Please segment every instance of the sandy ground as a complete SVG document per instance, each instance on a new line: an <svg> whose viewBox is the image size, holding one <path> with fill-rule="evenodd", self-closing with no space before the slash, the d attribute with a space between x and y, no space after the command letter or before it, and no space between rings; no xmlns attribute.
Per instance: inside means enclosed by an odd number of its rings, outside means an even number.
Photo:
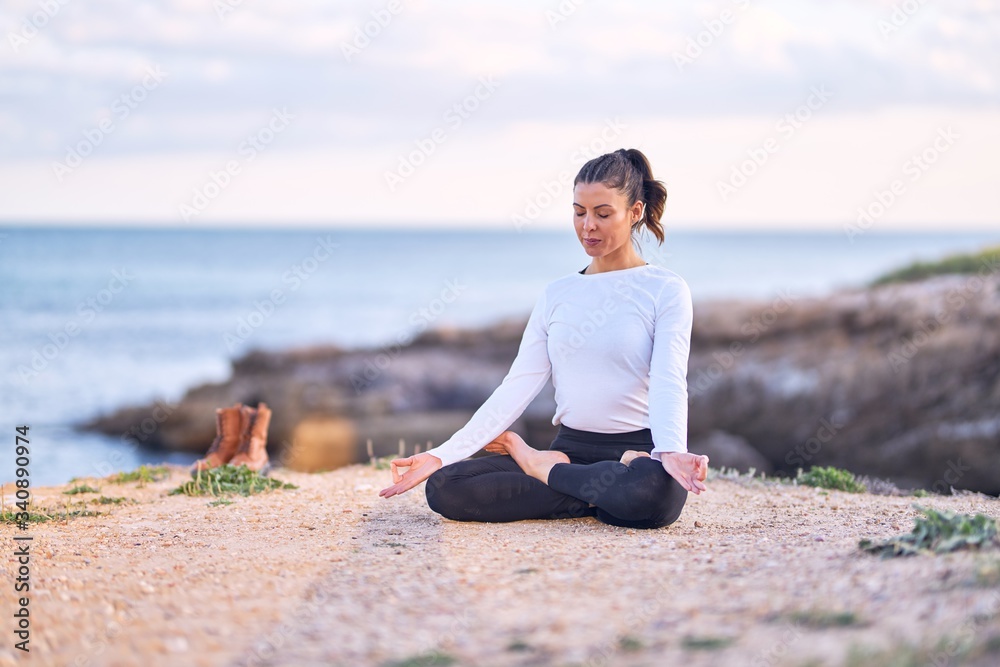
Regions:
<svg viewBox="0 0 1000 667"><path fill-rule="evenodd" d="M590 518L498 524L453 522L428 510L421 486L397 498L381 499L376 492L391 482L389 471L358 464L320 475L275 471L274 475L301 487L237 499L231 505L210 507L206 498L165 495L187 477L184 468L173 468L172 478L145 486L86 479L106 496L133 498L137 504L93 506L104 514L31 526L31 571L31 653L13 650L13 528L4 525L1 665L410 665L889 665L885 655L862 659L857 651L891 650L898 658L915 645L933 649L901 664L1000 665L1000 553L992 552L882 560L858 551L857 539L888 537L911 529L914 498L848 494L745 480L711 479L708 493L691 497L678 523L655 532L611 527ZM926 505L1000 517L999 500L972 495L916 499ZM55 487L35 490L36 505L50 506L80 499ZM946 641L953 637L973 644L973 658L961 658ZM822 627L841 611L853 614L845 626Z"/></svg>

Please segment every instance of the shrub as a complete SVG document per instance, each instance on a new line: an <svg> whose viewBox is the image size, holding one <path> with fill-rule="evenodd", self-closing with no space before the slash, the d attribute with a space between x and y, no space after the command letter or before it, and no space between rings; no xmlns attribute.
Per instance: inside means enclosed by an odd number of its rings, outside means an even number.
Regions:
<svg viewBox="0 0 1000 667"><path fill-rule="evenodd" d="M866 491L866 487L849 471L832 467L824 467L814 466L806 473L799 472L796 481L801 484L814 487L838 490L854 493L861 493Z"/></svg>

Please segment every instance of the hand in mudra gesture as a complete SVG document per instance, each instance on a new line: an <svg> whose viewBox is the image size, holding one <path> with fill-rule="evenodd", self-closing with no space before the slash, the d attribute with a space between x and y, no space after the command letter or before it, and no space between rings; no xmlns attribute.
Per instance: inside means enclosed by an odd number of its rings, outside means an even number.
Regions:
<svg viewBox="0 0 1000 667"><path fill-rule="evenodd" d="M662 455L661 462L665 470L688 491L697 494L708 489L704 482L707 476L709 458L704 455L699 455L688 452L670 452Z"/></svg>
<svg viewBox="0 0 1000 667"><path fill-rule="evenodd" d="M407 457L394 459L390 463L391 470L394 484L381 490L378 495L387 498L403 493L424 481L444 465L442 460L435 456L425 452ZM399 467L409 467L404 474L400 475L397 469Z"/></svg>

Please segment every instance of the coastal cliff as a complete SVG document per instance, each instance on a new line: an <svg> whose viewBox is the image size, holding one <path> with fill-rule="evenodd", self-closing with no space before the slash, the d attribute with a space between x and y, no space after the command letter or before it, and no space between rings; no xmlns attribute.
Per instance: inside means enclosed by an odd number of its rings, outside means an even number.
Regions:
<svg viewBox="0 0 1000 667"><path fill-rule="evenodd" d="M801 297L792 290L765 301L696 302L688 379L690 400L689 449L709 454L713 465L787 474L815 465L834 465L861 474L945 493L954 488L1000 494L1000 276L988 262L977 271L840 291L821 297ZM239 403L267 402L274 411L268 447L272 457L293 470L325 470L368 459L367 441L378 456L396 452L402 439L407 452L442 442L460 428L500 383L515 356L527 318L513 318L480 330L441 328L426 331L407 345L350 350L322 347L276 352L252 352L234 361L229 381L192 388L178 403L127 407L87 423L83 427L153 447L202 453L215 435L214 408ZM549 383L511 428L542 448L555 436L553 390Z"/></svg>

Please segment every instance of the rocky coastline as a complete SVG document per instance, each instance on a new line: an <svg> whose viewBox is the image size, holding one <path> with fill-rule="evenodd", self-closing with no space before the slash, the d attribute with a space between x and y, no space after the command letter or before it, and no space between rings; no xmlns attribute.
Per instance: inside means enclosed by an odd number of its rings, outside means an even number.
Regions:
<svg viewBox="0 0 1000 667"><path fill-rule="evenodd" d="M954 488L1000 495L1000 277L992 270L844 290L815 298L783 291L770 300L696 302L688 380L690 397L689 450L710 455L713 467L753 468L768 474L791 474L814 465L833 465L909 488L918 487L947 494ZM202 453L214 437L216 406L264 401L274 410L268 447L272 458L294 471L328 470L403 450L410 452L440 443L461 427L503 379L515 357L527 315L475 330L440 328L428 330L405 346L357 349L318 347L277 352L254 351L234 361L229 381L193 387L175 406L160 403L126 407L85 424L81 428L168 450ZM511 427L537 446L546 446L555 434L553 389L550 382Z"/></svg>

